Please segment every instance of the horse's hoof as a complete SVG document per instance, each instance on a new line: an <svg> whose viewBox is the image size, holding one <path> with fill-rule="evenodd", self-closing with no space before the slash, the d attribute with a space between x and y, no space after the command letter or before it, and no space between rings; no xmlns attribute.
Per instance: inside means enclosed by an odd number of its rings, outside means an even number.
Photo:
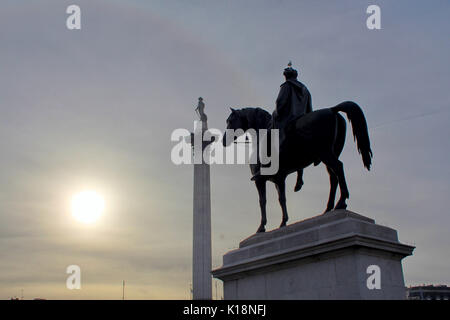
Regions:
<svg viewBox="0 0 450 320"><path fill-rule="evenodd" d="M279 227L280 228L282 228L286 226L286 222L282 222Z"/></svg>
<svg viewBox="0 0 450 320"><path fill-rule="evenodd" d="M261 233L265 232L265 227L259 227L257 231L257 233Z"/></svg>
<svg viewBox="0 0 450 320"><path fill-rule="evenodd" d="M304 184L297 184L294 189L294 192L296 192L300 191L303 185Z"/></svg>
<svg viewBox="0 0 450 320"><path fill-rule="evenodd" d="M347 204L345 203L339 204L339 203L335 206L334 210L338 210L341 209L345 210L347 208Z"/></svg>

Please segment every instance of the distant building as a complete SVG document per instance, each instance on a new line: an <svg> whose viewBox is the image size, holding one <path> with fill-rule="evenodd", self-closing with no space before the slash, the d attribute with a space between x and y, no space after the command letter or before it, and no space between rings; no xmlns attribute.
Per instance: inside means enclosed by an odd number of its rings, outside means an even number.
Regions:
<svg viewBox="0 0 450 320"><path fill-rule="evenodd" d="M446 285L424 285L422 286L418 286L406 288L407 294L407 299L412 300L450 300L450 288Z"/></svg>

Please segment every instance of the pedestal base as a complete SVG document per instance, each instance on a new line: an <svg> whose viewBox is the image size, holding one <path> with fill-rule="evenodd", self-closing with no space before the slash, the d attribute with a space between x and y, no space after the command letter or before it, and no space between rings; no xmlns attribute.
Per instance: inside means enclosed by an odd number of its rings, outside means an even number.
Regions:
<svg viewBox="0 0 450 320"><path fill-rule="evenodd" d="M337 210L326 214L308 219L271 232L256 234L241 242L238 249L226 253L223 257L223 266L213 271L213 276L224 281L224 299L231 299L402 299L406 297L401 261L404 257L412 254L414 247L402 244L398 240L396 230L375 224L374 220L346 210ZM372 265L379 266L380 289L368 289L367 280L373 272L367 273L367 268Z"/></svg>

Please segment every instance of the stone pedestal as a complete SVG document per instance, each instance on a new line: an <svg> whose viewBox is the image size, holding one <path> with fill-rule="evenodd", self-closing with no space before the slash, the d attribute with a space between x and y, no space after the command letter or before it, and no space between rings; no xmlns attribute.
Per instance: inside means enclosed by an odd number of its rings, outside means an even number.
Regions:
<svg viewBox="0 0 450 320"><path fill-rule="evenodd" d="M254 235L242 241L237 249L223 255L223 266L213 271L213 276L222 280L224 284L224 298L228 300L233 299L254 299L258 300L271 299L405 299L406 297L401 260L412 253L414 247L399 243L396 230L375 224L374 220L346 210L336 210L329 213L295 223L284 228ZM367 279L373 274L366 269L372 265L379 266L381 289L368 289Z"/></svg>

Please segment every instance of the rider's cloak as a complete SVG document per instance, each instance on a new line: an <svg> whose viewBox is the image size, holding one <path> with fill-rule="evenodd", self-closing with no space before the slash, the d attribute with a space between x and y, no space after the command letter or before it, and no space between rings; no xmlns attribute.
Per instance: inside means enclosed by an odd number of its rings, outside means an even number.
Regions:
<svg viewBox="0 0 450 320"><path fill-rule="evenodd" d="M273 114L273 128L280 129L280 146L284 139L284 130L291 121L300 117L307 113L312 112L312 107L311 94L305 85L295 79L289 79L281 85L279 94L276 101L276 109Z"/></svg>

